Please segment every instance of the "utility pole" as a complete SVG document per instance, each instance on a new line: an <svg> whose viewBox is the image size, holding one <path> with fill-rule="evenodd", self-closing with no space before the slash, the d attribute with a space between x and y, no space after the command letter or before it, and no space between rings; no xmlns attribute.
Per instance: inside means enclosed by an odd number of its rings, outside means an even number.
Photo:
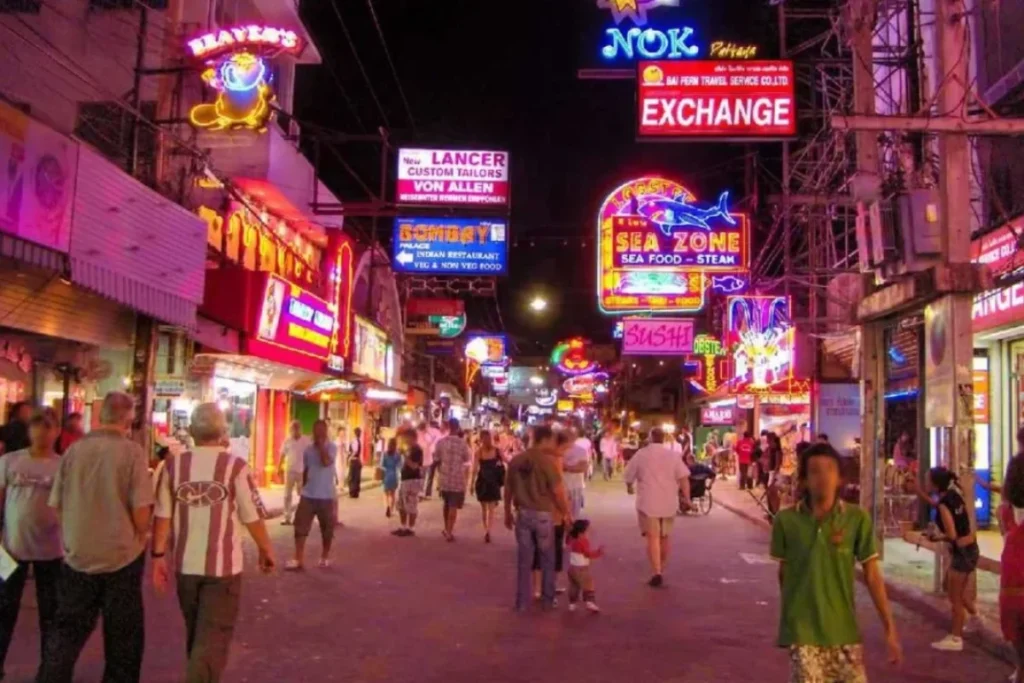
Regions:
<svg viewBox="0 0 1024 683"><path fill-rule="evenodd" d="M985 286L985 271L970 265L970 134L1017 135L1024 133L1024 120L984 118L969 115L968 56L974 54L968 43L968 12L963 0L937 0L935 23L936 48L934 73L941 75L934 98L922 111L929 112L933 101L938 115L876 116L873 111L872 34L877 0L849 0L847 17L854 43L855 103L853 116L833 116L833 129L856 131L858 176L854 184L855 199L866 204L879 200L877 132L904 131L938 135L938 188L941 229L941 259L926 272L932 276L930 292L908 280L910 297L885 296L887 290L867 294L861 306L861 351L864 423L862 438L862 502L870 507L879 529L881 488L879 478L884 429L884 353L880 318L924 308L926 370L920 380L928 439L937 445L931 460L960 474L973 470L972 363L973 349L971 319L973 295ZM973 490L969 487L964 491L968 509L973 512ZM879 304L884 299L898 302L892 305ZM865 308L866 299L874 299L874 305ZM931 463L920 463L925 470ZM918 452L928 452L919 445Z"/></svg>

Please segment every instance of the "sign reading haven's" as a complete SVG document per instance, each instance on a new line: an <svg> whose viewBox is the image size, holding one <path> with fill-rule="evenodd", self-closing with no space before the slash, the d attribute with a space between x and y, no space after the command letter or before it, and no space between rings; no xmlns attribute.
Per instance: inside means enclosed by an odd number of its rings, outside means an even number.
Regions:
<svg viewBox="0 0 1024 683"><path fill-rule="evenodd" d="M398 150L398 177L396 191L396 201L400 204L425 205L470 205L504 207L509 203L508 152L499 151L403 148Z"/></svg>
<svg viewBox="0 0 1024 683"><path fill-rule="evenodd" d="M274 275L269 275L259 313L257 336L260 340L323 360L328 357L336 316L331 312L329 304L313 294Z"/></svg>
<svg viewBox="0 0 1024 683"><path fill-rule="evenodd" d="M626 319L625 324L622 351L623 355L685 355L693 352L694 344L694 324L692 319L673 319L643 318L641 319Z"/></svg>
<svg viewBox="0 0 1024 683"><path fill-rule="evenodd" d="M781 60L738 61L718 60L694 60L685 62L641 62L638 66L638 133L642 137L709 138L783 138L796 136L795 83L792 62Z"/></svg>
<svg viewBox="0 0 1024 683"><path fill-rule="evenodd" d="M429 273L437 275L504 275L507 271L507 222L503 220L492 220L453 218L396 218L394 223L393 246L393 258L396 270L409 273Z"/></svg>

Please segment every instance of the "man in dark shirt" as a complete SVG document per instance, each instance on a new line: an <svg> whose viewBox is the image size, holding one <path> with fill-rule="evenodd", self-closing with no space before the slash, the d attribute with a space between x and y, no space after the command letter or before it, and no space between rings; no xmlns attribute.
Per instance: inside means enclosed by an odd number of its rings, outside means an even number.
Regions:
<svg viewBox="0 0 1024 683"><path fill-rule="evenodd" d="M12 452L29 448L30 444L28 434L28 421L32 412L32 406L26 402L17 402L12 405L9 414L9 422L0 429L0 454Z"/></svg>
<svg viewBox="0 0 1024 683"><path fill-rule="evenodd" d="M410 428L403 431L399 434L400 444L404 457L400 474L401 478L397 503L401 526L392 534L401 537L415 536L414 529L418 513L418 503L423 484L423 468L424 456L422 448L417 444L417 434L415 430Z"/></svg>

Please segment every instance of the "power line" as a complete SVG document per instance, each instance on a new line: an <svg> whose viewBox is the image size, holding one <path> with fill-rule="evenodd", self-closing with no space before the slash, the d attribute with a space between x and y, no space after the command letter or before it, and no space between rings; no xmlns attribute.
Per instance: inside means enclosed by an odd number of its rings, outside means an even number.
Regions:
<svg viewBox="0 0 1024 683"><path fill-rule="evenodd" d="M418 129L408 100L404 91L384 35L376 12L372 0L367 0L367 5L382 45L388 63L392 74L397 85L399 93L412 128L415 134L419 135Z"/></svg>
<svg viewBox="0 0 1024 683"><path fill-rule="evenodd" d="M341 80L334 68L328 60L324 60L322 64L328 71L353 117L361 130L365 131L366 127L358 113L350 96L342 84Z"/></svg>
<svg viewBox="0 0 1024 683"><path fill-rule="evenodd" d="M390 127L386 113L373 87L372 82L368 75L364 65L358 54L358 51L338 6L336 0L330 0L331 6L338 20L347 41L353 54L354 59L367 85L370 94L377 108L380 113L385 126Z"/></svg>

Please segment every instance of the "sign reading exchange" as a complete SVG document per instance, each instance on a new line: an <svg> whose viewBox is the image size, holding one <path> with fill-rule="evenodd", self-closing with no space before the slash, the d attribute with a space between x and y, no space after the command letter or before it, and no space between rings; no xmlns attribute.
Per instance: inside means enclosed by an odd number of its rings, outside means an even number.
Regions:
<svg viewBox="0 0 1024 683"><path fill-rule="evenodd" d="M508 153L504 151L465 150L403 148L398 150L398 175L396 191L396 203L411 205L469 205L503 207L509 204Z"/></svg>
<svg viewBox="0 0 1024 683"><path fill-rule="evenodd" d="M625 319L622 354L627 355L686 355L693 352L694 344L694 324L692 319L641 318L641 319Z"/></svg>
<svg viewBox="0 0 1024 683"><path fill-rule="evenodd" d="M393 260L397 271L407 273L428 273L438 275L505 275L507 271L507 221L494 220L451 218L396 218L394 224L393 247Z"/></svg>

